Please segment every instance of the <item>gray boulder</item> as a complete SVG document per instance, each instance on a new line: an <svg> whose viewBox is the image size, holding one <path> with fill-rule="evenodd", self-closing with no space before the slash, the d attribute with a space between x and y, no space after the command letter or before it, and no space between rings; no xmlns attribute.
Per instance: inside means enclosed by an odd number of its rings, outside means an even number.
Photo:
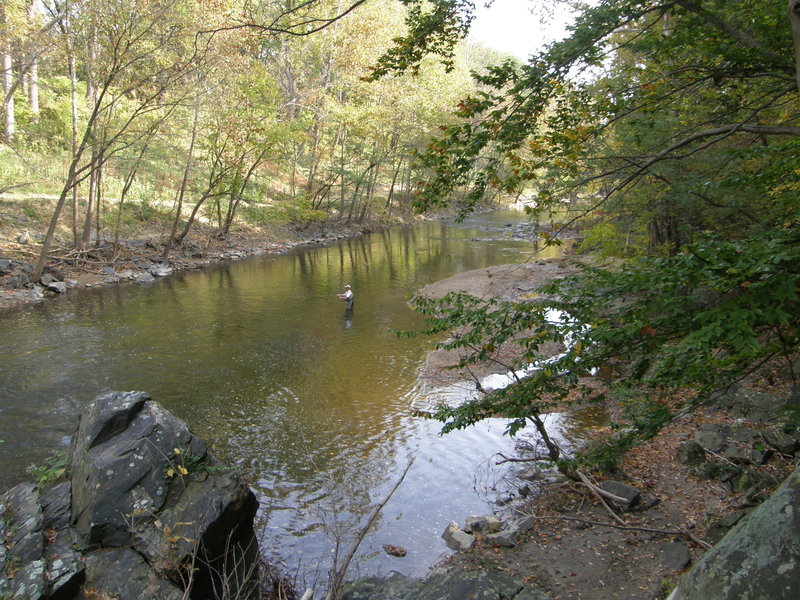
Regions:
<svg viewBox="0 0 800 600"><path fill-rule="evenodd" d="M83 587L85 597L112 598L123 600L155 599L162 600L182 600L183 592L173 584L156 574L139 554L130 548L112 548L90 552L83 557L86 567L86 580Z"/></svg>
<svg viewBox="0 0 800 600"><path fill-rule="evenodd" d="M733 387L728 393L724 395L720 403L723 408L727 408L732 416L736 418L742 418L753 423L775 422L782 417L781 409L787 401L783 398L769 394L748 389L739 385Z"/></svg>
<svg viewBox="0 0 800 600"><path fill-rule="evenodd" d="M383 600L405 600L420 588L420 581L393 571L388 577L379 577L375 576L362 579L346 584L338 597L342 600L373 600L379 598Z"/></svg>
<svg viewBox="0 0 800 600"><path fill-rule="evenodd" d="M134 279L137 283L152 283L155 279L153 275L148 272L144 272L136 275Z"/></svg>
<svg viewBox="0 0 800 600"><path fill-rule="evenodd" d="M623 499L620 505L625 511L636 505L640 500L640 491L629 485L619 482L611 480L606 480L601 483L600 486L603 490Z"/></svg>
<svg viewBox="0 0 800 600"><path fill-rule="evenodd" d="M78 540L69 534L64 516L55 516L63 502L58 505L53 497L47 502L40 497L38 488L31 484L20 484L0 498L0 539L4 541L0 546L0 562L5 568L0 570L0 597L33 599L48 598L70 598L79 590L84 567L78 563L79 555L72 549ZM60 487L55 493L65 495L64 487ZM9 580L6 575L13 572L13 577ZM68 513L69 494L66 493Z"/></svg>
<svg viewBox="0 0 800 600"><path fill-rule="evenodd" d="M787 455L793 455L797 449L797 440L795 436L785 433L779 429L773 428L761 432L766 443L780 453Z"/></svg>
<svg viewBox="0 0 800 600"><path fill-rule="evenodd" d="M14 565L13 578L6 577L7 569L0 569L0 598L59 599L116 598L120 600L147 598L170 600L219 597L223 590L242 600L257 597L258 547L252 525L258 505L254 495L237 475L210 457L205 443L194 436L187 426L141 392L114 392L97 397L83 412L74 443L69 479L41 493L35 485L21 484L0 497L0 565Z"/></svg>
<svg viewBox="0 0 800 600"><path fill-rule="evenodd" d="M486 535L485 539L488 544L501 547L513 547L516 545L519 532L518 530L507 529L499 532Z"/></svg>
<svg viewBox="0 0 800 600"><path fill-rule="evenodd" d="M65 293L67 288L67 283L60 281L55 281L50 283L45 287L49 290L56 293L61 294Z"/></svg>
<svg viewBox="0 0 800 600"><path fill-rule="evenodd" d="M30 279L27 274L22 272L18 272L9 278L6 282L6 287L13 289L22 289L30 283Z"/></svg>
<svg viewBox="0 0 800 600"><path fill-rule="evenodd" d="M489 534L499 532L502 527L502 520L495 516L492 515L488 516L472 516L467 518L465 524L464 531L468 533L482 533Z"/></svg>
<svg viewBox="0 0 800 600"><path fill-rule="evenodd" d="M193 434L185 423L168 412L142 392L111 392L97 398L84 410L77 433L71 472L72 495L72 524L88 544L105 548L131 547L151 568L181 580L192 579L192 586L210 592L223 579L237 588L241 597L247 597L256 573L258 552L253 523L258 504L254 495L238 476L208 455L207 445ZM186 571L193 562L205 568ZM87 565L87 581L93 577Z"/></svg>
<svg viewBox="0 0 800 600"><path fill-rule="evenodd" d="M159 263L159 264L151 266L149 270L150 274L156 277L163 277L167 276L172 273L172 268L168 265Z"/></svg>
<svg viewBox="0 0 800 600"><path fill-rule="evenodd" d="M469 549L475 541L475 537L461 530L455 522L451 522L441 536L445 541L449 548L456 551Z"/></svg>
<svg viewBox="0 0 800 600"><path fill-rule="evenodd" d="M680 445L677 452L677 459L680 463L692 466L703 463L706 459L706 455L705 451L701 445L695 441L688 441L690 442L685 442Z"/></svg>
<svg viewBox="0 0 800 600"><path fill-rule="evenodd" d="M744 519L717 544L703 555L670 596L670 600L751 600L800 598L800 489L800 468L783 483L773 495Z"/></svg>
<svg viewBox="0 0 800 600"><path fill-rule="evenodd" d="M671 571L681 570L691 562L691 555L685 544L678 542L673 542L666 545L661 552L661 562L664 567Z"/></svg>
<svg viewBox="0 0 800 600"><path fill-rule="evenodd" d="M548 596L540 592L529 589L522 583L505 574L498 572L483 570L473 571L453 570L448 572L435 575L425 580L419 591L406 599L409 600L549 600Z"/></svg>
<svg viewBox="0 0 800 600"><path fill-rule="evenodd" d="M421 582L396 573L385 578L371 577L348 584L339 596L340 600L550 600L549 596L528 588L522 583L503 573L488 570L468 571L460 569L452 569L445 572L434 574Z"/></svg>
<svg viewBox="0 0 800 600"><path fill-rule="evenodd" d="M715 453L719 453L727 444L728 439L731 433L731 427L725 424L706 424L701 426L695 434L695 442L699 444L704 450Z"/></svg>

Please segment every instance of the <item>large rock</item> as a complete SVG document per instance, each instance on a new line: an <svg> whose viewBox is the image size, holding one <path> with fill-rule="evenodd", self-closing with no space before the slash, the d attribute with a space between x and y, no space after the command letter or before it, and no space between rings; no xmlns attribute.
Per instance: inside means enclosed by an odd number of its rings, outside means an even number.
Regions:
<svg viewBox="0 0 800 600"><path fill-rule="evenodd" d="M466 519L464 530L466 533L473 534L477 533L484 534L490 534L499 532L502 527L502 520L494 515L490 515L488 516L471 516Z"/></svg>
<svg viewBox="0 0 800 600"><path fill-rule="evenodd" d="M185 424L141 392L115 392L98 397L83 414L77 436L71 474L73 499L72 516L76 529L89 543L112 547L131 544L135 530L153 521L163 508L173 484L178 480L180 488L184 485L178 470L187 457L203 459L206 452L205 444L195 439Z"/></svg>
<svg viewBox="0 0 800 600"><path fill-rule="evenodd" d="M782 409L788 399L777 396L749 389L737 384L719 399L717 405L730 411L731 417L742 418L754 423L762 423L779 421L782 416Z"/></svg>
<svg viewBox="0 0 800 600"><path fill-rule="evenodd" d="M503 573L482 570L474 571L453 570L442 574L435 575L426 580L418 593L411 596L406 600L549 600L548 596L540 592L529 589L522 583Z"/></svg>
<svg viewBox="0 0 800 600"><path fill-rule="evenodd" d="M455 522L451 522L441 536L445 541L449 548L457 551L466 550L471 547L475 540L475 537L461 530Z"/></svg>
<svg viewBox="0 0 800 600"><path fill-rule="evenodd" d="M623 510L628 510L639 503L641 496L640 491L629 485L612 480L606 480L601 483L600 487L607 492L621 498L619 504Z"/></svg>
<svg viewBox="0 0 800 600"><path fill-rule="evenodd" d="M771 600L800 598L800 499L800 468L784 482L772 496L745 518L716 545L702 556L696 565L681 581L669 600Z"/></svg>
<svg viewBox="0 0 800 600"><path fill-rule="evenodd" d="M99 397L84 410L76 437L71 473L72 493L72 522L86 544L93 548L131 548L136 556L124 555L134 576L130 594L123 595L115 588L104 589L106 578L97 578L87 562L87 585L120 598L137 598L141 587L154 585L170 598L173 593L163 590L161 581L167 576L174 581L191 581L194 597L210 596L223 579L242 598L250 597L257 570L258 551L253 526L257 505L254 493L230 470L225 468L208 455L207 445L190 431L187 425L141 392L112 392ZM101 565L121 554L105 552L93 557ZM143 563L157 574L156 578L141 576Z"/></svg>
<svg viewBox="0 0 800 600"><path fill-rule="evenodd" d="M183 591L167 580L159 576L137 552L128 548L111 548L87 553L84 558L86 566L86 581L83 587L83 595L87 598L115 598L119 600L156 599L161 600L182 600Z"/></svg>
<svg viewBox="0 0 800 600"><path fill-rule="evenodd" d="M488 570L468 571L460 569L453 569L442 573L438 573L421 582L396 573L386 578L372 577L349 584L339 596L340 600L550 600L547 595L529 588L522 583L503 573Z"/></svg>
<svg viewBox="0 0 800 600"><path fill-rule="evenodd" d="M214 460L203 441L195 437L184 422L173 416L142 392L115 392L99 396L84 410L75 440L69 479L42 491L33 484L22 484L0 496L0 576L0 598L35 600L87 600L96 598L177 600L222 597L223 592L240 600L257 597L258 547L252 527L258 501L237 475Z"/></svg>
<svg viewBox="0 0 800 600"><path fill-rule="evenodd" d="M683 443L679 446L676 458L680 463L692 466L702 464L706 459L706 455L705 451L701 445L695 441L689 441Z"/></svg>

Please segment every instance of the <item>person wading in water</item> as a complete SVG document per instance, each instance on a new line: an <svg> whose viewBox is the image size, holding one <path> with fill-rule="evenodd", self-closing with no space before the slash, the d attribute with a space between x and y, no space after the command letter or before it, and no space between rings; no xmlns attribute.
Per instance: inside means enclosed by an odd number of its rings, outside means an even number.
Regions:
<svg viewBox="0 0 800 600"><path fill-rule="evenodd" d="M350 285L344 285L345 290L344 293L338 294L337 297L345 301L345 312L352 313L354 306L353 294Z"/></svg>

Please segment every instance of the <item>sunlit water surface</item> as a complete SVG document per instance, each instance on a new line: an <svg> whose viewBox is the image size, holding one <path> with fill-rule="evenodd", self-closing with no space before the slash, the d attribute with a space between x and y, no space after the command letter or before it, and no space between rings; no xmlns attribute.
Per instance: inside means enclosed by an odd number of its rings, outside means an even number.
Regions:
<svg viewBox="0 0 800 600"><path fill-rule="evenodd" d="M185 421L227 461L238 466L260 498L263 552L303 582L324 579L337 539L345 550L375 504L383 499L412 457L415 463L362 544L351 575L394 571L420 576L448 551L439 536L451 520L462 523L468 515L491 513L496 498L507 486L505 469L493 465L495 452L512 453L515 441L503 436L504 421L488 421L471 429L440 437L438 424L413 417L414 408L426 402L416 383L418 371L432 340L395 336L395 332L417 329L422 320L407 305L408 298L423 285L466 270L533 258L535 244L515 238L513 223L525 220L521 214L481 215L461 224L433 222L387 230L323 247L298 248L283 255L253 258L165 278L150 285L124 285L76 292L0 316L0 486L7 487L26 478L25 467L68 445L82 405L105 390L143 390ZM336 294L349 282L355 292L355 312L347 319ZM389 557L381 548L384 543L405 547L406 558Z"/></svg>

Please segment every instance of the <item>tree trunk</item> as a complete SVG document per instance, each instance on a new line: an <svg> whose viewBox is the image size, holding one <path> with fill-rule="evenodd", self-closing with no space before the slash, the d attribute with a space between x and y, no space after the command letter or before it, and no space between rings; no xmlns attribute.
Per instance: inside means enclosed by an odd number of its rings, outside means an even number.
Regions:
<svg viewBox="0 0 800 600"><path fill-rule="evenodd" d="M4 97L3 107L4 117L4 139L8 142L13 141L15 134L15 114L14 99L12 90L13 86L13 63L12 56L9 49L4 49L2 56L3 87Z"/></svg>
<svg viewBox="0 0 800 600"><path fill-rule="evenodd" d="M95 190L95 196L96 200L95 205L95 228L96 232L95 247L100 247L102 234L101 215L103 190L103 165L104 161L102 155L97 170L97 176Z"/></svg>
<svg viewBox="0 0 800 600"><path fill-rule="evenodd" d="M96 28L92 24L89 42L87 66L86 69L86 96L88 99L92 99L96 97L97 88L94 78L94 67L96 62L97 44L97 35Z"/></svg>
<svg viewBox="0 0 800 600"><path fill-rule="evenodd" d="M798 91L800 94L800 0L789 0L789 14L792 32L794 46L795 64L795 75Z"/></svg>
<svg viewBox="0 0 800 600"><path fill-rule="evenodd" d="M33 115L37 115L40 111L39 104L39 88L38 65L38 59L34 59L34 61L31 65L28 75L29 80L28 93L30 110Z"/></svg>
<svg viewBox="0 0 800 600"><path fill-rule="evenodd" d="M178 193L176 201L176 212L170 234L165 243L164 251L162 257L162 261L167 262L169 251L176 242L180 243L185 235L180 238L180 240L176 240L176 235L177 229L181 216L183 202L191 168L199 118L199 111L200 103L198 98L195 103L195 107L191 132L190 142L182 180ZM196 210L192 214L196 214ZM186 231L188 232L188 226Z"/></svg>
<svg viewBox="0 0 800 600"><path fill-rule="evenodd" d="M403 160L401 158L397 164L394 170L391 184L387 195L387 199L385 207L387 215L391 216L391 212L392 200L394 195L394 191L400 171L402 167Z"/></svg>
<svg viewBox="0 0 800 600"><path fill-rule="evenodd" d="M149 146L150 138L143 145L132 167L126 176L120 195L115 223L113 250L113 256L112 263L116 259L119 253L120 243L120 235L121 219L125 200L134 180L142 160Z"/></svg>
<svg viewBox="0 0 800 600"><path fill-rule="evenodd" d="M91 136L92 142L92 147L90 163L90 174L88 192L82 233L78 248L79 251L84 251L88 248L91 236L91 232L97 181L98 173L98 163L97 140L96 132L94 128Z"/></svg>
<svg viewBox="0 0 800 600"><path fill-rule="evenodd" d="M71 87L71 118L72 124L71 149L73 158L77 155L78 147L78 116L77 93L77 81L75 63L74 47L71 41L68 44L69 60L69 72ZM78 185L72 186L72 221L73 243L75 248L79 248L78 213Z"/></svg>
<svg viewBox="0 0 800 600"><path fill-rule="evenodd" d="M30 111L34 115L38 115L39 111L39 89L38 60L35 51L31 51L31 62L28 73L28 94ZM28 16L31 23L35 25L36 19L36 0L29 4Z"/></svg>

